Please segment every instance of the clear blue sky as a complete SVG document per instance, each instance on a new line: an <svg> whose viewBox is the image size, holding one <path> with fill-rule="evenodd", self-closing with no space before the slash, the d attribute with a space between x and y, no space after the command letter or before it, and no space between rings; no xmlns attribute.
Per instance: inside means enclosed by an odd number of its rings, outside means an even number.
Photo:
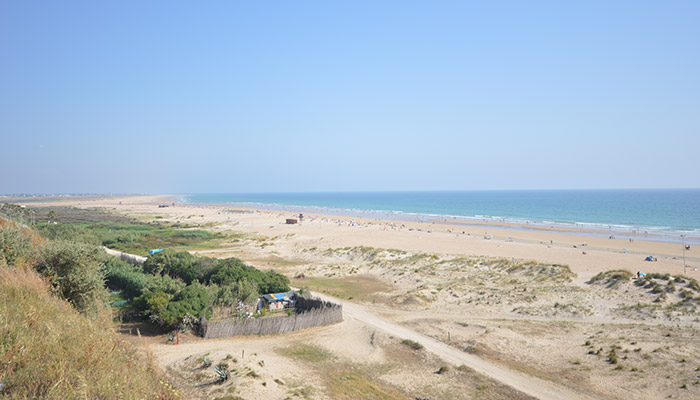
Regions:
<svg viewBox="0 0 700 400"><path fill-rule="evenodd" d="M0 193L139 192L155 193L384 190L427 190L700 187L700 1L394 1L175 2L171 1L20 1L0 0Z"/></svg>

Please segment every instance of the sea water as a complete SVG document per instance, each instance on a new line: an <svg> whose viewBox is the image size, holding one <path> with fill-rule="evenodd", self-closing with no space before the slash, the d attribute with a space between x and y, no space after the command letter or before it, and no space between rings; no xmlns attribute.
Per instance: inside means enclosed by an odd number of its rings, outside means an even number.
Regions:
<svg viewBox="0 0 700 400"><path fill-rule="evenodd" d="M540 228L551 226L570 228L574 231L581 228L641 235L647 234L665 240L682 241L681 235L685 235L688 242L696 242L700 236L700 189L641 189L637 190L569 190L495 191L439 191L302 193L192 194L183 196L182 201L197 204L227 204L283 210L305 211L353 216L364 216L425 221L438 219L451 220L480 220L513 223Z"/></svg>

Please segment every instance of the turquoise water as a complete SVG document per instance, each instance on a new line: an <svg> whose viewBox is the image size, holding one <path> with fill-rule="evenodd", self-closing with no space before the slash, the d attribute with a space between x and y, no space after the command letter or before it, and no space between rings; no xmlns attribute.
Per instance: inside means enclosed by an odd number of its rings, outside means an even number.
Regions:
<svg viewBox="0 0 700 400"><path fill-rule="evenodd" d="M336 214L390 217L425 220L437 217L512 222L539 225L550 225L609 230L620 232L636 232L680 238L681 233L700 238L700 189L679 189L659 190L646 189L642 190L561 190L515 191L460 191L304 193L226 194L194 194L185 196L182 201L200 204L237 204L278 209L301 210L308 209Z"/></svg>

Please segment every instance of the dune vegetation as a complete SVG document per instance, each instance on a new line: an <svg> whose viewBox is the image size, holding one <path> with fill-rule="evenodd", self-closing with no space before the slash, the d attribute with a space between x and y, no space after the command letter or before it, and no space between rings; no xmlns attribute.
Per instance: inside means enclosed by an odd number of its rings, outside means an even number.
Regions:
<svg viewBox="0 0 700 400"><path fill-rule="evenodd" d="M149 356L119 337L114 331L109 308L105 306L106 294L100 265L101 255L85 245L67 242L50 242L30 230L0 219L0 396L11 399L69 399L73 398L132 399L174 399L179 395L169 384Z"/></svg>

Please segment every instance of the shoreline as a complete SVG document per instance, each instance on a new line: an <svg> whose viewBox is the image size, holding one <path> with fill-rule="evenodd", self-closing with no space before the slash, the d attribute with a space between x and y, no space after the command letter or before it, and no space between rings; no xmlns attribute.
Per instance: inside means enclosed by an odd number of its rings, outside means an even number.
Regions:
<svg viewBox="0 0 700 400"><path fill-rule="evenodd" d="M214 230L239 232L267 237L284 237L291 234L289 246L302 246L323 248L340 248L358 246L444 254L493 257L569 265L582 282L600 272L616 269L627 269L633 273L637 271L678 274L684 271L681 244L662 241L611 239L586 233L574 234L562 231L522 230L499 223L472 225L455 225L431 221L402 221L374 218L332 215L315 212L305 213L301 224L287 225L284 220L298 216L296 211L266 209L226 205L179 203L177 195L149 195L54 201L40 201L25 202L45 206L71 206L81 208L101 208L129 215L141 215L149 219L156 215L164 216L158 221L183 222L190 224L211 224ZM686 253L687 275L697 277L700 261L696 246ZM201 250L199 254L220 257L239 255L235 251L224 248L216 250ZM643 262L650 255L658 258L658 262ZM165 203L168 207L160 208Z"/></svg>
<svg viewBox="0 0 700 400"><path fill-rule="evenodd" d="M184 200L186 196L178 195L175 203L182 206L204 206L236 208L251 210L263 210L285 212L294 212L308 214L317 214L331 216L382 220L399 221L407 223L436 223L447 225L508 229L517 231L540 232L575 235L585 237L611 238L625 240L636 240L679 244L700 245L700 233L692 233L685 231L647 231L639 232L639 228L610 224L611 229L607 230L585 227L581 227L577 225L606 225L597 223L579 222L574 224L562 222L539 222L527 220L502 218L486 218L433 214L408 213L396 211L374 210L359 210L324 207L289 205L270 203L199 203ZM684 240L680 235L686 235Z"/></svg>

